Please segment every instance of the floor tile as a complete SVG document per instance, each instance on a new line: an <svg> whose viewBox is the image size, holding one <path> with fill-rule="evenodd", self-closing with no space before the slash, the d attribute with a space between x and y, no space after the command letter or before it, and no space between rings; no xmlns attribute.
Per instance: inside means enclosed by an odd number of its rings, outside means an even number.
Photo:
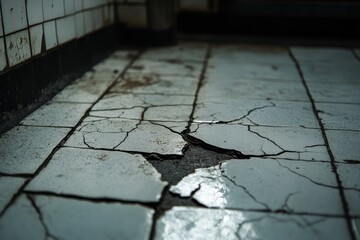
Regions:
<svg viewBox="0 0 360 240"><path fill-rule="evenodd" d="M226 161L217 166L208 168L198 169L194 173L189 175L184 178L176 185L171 187L170 191L183 197L189 197L192 195L195 200L208 207L213 207L237 209L259 209L277 211L299 212L304 213L343 214L343 210L335 176L329 163L302 162L298 161L274 160L254 158L247 160L232 160Z"/></svg>
<svg viewBox="0 0 360 240"><path fill-rule="evenodd" d="M341 65L331 66L333 65L326 65L312 64L308 63L300 65L302 71L305 79L309 84L316 83L321 83L328 84L326 83L349 84L360 84L360 80L358 76L360 75L360 62L355 64Z"/></svg>
<svg viewBox="0 0 360 240"><path fill-rule="evenodd" d="M294 64L290 56L287 48L279 47L258 46L254 45L242 45L236 44L238 45L221 45L212 47L212 52L211 59L216 62L231 61L231 62L236 61L246 62L263 63L275 63Z"/></svg>
<svg viewBox="0 0 360 240"><path fill-rule="evenodd" d="M35 198L36 205L38 206L50 233L60 239L145 239L149 239L151 229L153 210L136 204L104 203L96 203L74 200L51 197L40 196Z"/></svg>
<svg viewBox="0 0 360 240"><path fill-rule="evenodd" d="M45 229L40 220L39 216L29 200L25 195L21 195L16 201L5 213L0 219L0 239L47 239L46 233Z"/></svg>
<svg viewBox="0 0 360 240"><path fill-rule="evenodd" d="M342 185L345 189L345 194L350 210L350 214L352 215L356 215L360 218L360 204L359 206L360 198L360 165L358 164L337 164L337 170L341 180L342 184Z"/></svg>
<svg viewBox="0 0 360 240"><path fill-rule="evenodd" d="M93 72L95 73L100 72L107 72L108 74L112 72L115 74L119 74L129 65L130 59L109 58L108 58L93 66L92 71ZM93 79L102 79L99 77L93 77Z"/></svg>
<svg viewBox="0 0 360 240"><path fill-rule="evenodd" d="M111 82L94 80L90 80L83 78L84 79L79 79L70 85L69 85L56 95L52 100L54 102L74 102L89 103L93 103L103 94L106 89L110 86Z"/></svg>
<svg viewBox="0 0 360 240"><path fill-rule="evenodd" d="M207 78L204 83L200 90L199 95L202 96L216 97L233 98L259 99L280 100L303 101L310 101L307 95L304 87L301 82L287 82L287 83L276 81L269 80L237 78L235 79Z"/></svg>
<svg viewBox="0 0 360 240"><path fill-rule="evenodd" d="M346 104L324 103L316 103L316 107L319 112L319 115L326 129L337 129L352 130L356 130L360 131L360 105Z"/></svg>
<svg viewBox="0 0 360 240"><path fill-rule="evenodd" d="M359 96L360 88L360 84L345 84L335 83L319 84L313 83L315 84L308 84L311 94L315 101L316 102L326 102L345 103L360 104L360 94Z"/></svg>
<svg viewBox="0 0 360 240"><path fill-rule="evenodd" d="M313 112L311 104L306 102L294 102L278 101L258 100L242 99L238 98L202 97L200 96L198 99L194 117L196 122L218 122L239 123L249 125L276 126L287 126L317 128L318 126L317 120Z"/></svg>
<svg viewBox="0 0 360 240"><path fill-rule="evenodd" d="M291 50L297 60L301 63L312 62L321 65L333 64L337 65L342 64L350 64L358 62L351 50L352 49L340 48L328 48L320 47L314 48L316 47L291 47Z"/></svg>
<svg viewBox="0 0 360 240"><path fill-rule="evenodd" d="M151 60L142 59L135 61L132 65L128 70L129 73L153 73L163 75L182 76L199 77L203 66L201 62L178 61L176 60L157 61Z"/></svg>
<svg viewBox="0 0 360 240"><path fill-rule="evenodd" d="M175 207L165 213L157 223L155 239L229 239L229 240L236 239L311 239L351 239L347 230L346 221L340 218L328 218L313 216L286 215L227 210Z"/></svg>
<svg viewBox="0 0 360 240"><path fill-rule="evenodd" d="M61 127L74 127L84 115L87 110L91 107L91 104L83 103L65 103L49 102L36 110L23 120L21 122L22 125L34 126Z"/></svg>
<svg viewBox="0 0 360 240"><path fill-rule="evenodd" d="M176 76L162 75L147 73L142 74L140 73L127 73L111 90L111 92L126 92L139 93L156 94L167 95L165 94L174 95L189 95L194 96L197 88L198 83L198 79L193 77L182 77Z"/></svg>
<svg viewBox="0 0 360 240"><path fill-rule="evenodd" d="M240 79L244 78L257 79L268 79L281 80L289 82L301 82L300 76L295 66L287 64L274 64L239 62L224 61L220 63L214 62L210 59L206 74L206 77L212 78L223 79Z"/></svg>
<svg viewBox="0 0 360 240"><path fill-rule="evenodd" d="M18 191L25 181L25 179L24 178L10 177L0 176L0 193L1 191L0 198L0 213L4 208L8 203L9 203L11 199Z"/></svg>
<svg viewBox="0 0 360 240"><path fill-rule="evenodd" d="M206 49L207 45L206 43L180 43L180 44L176 46L166 47L155 48L149 49L142 54L141 57L143 59L170 60L195 61L203 61L205 58Z"/></svg>
<svg viewBox="0 0 360 240"><path fill-rule="evenodd" d="M173 131L179 130L180 127L176 124L174 124L175 130L172 131L169 129L172 123L166 125L166 123L162 121L161 125L152 123L147 121L116 119L96 118L88 118L78 128L65 144L65 146L80 147L87 147L91 148L115 150L132 151L144 153L154 153L166 155L183 155L182 150L187 144L180 134L174 133ZM183 121L182 128L184 129L187 123Z"/></svg>
<svg viewBox="0 0 360 240"><path fill-rule="evenodd" d="M168 184L160 180L160 175L141 155L135 155L119 152L82 149L61 148L53 157L45 169L43 169L27 186L25 190L35 192L51 192L85 197L90 198L103 198L145 202L155 202L159 201L163 188Z"/></svg>
<svg viewBox="0 0 360 240"><path fill-rule="evenodd" d="M360 132L346 131L330 130L326 130L326 135L328 139L330 147L336 161L351 161L353 160L360 161L360 150L359 146L360 138Z"/></svg>
<svg viewBox="0 0 360 240"><path fill-rule="evenodd" d="M66 135L71 130L68 128L35 127L21 126L20 127L16 127L7 132L0 137L0 172L11 174L27 173L31 174L35 172L37 168L41 165L55 147Z"/></svg>
<svg viewBox="0 0 360 240"><path fill-rule="evenodd" d="M109 82L114 81L120 76L122 70L118 70L116 66L114 66L113 69L111 67L103 69L96 69L92 69L84 73L81 77L82 80L92 80Z"/></svg>
<svg viewBox="0 0 360 240"><path fill-rule="evenodd" d="M320 130L316 129L293 128L283 127L285 128L273 127L247 126L223 124L215 124L211 125L207 124L202 124L198 126L193 124L191 128L192 131L189 135L206 143L212 146L225 149L238 151L245 155L256 156L277 156L283 158L310 160L328 160L328 156Z"/></svg>

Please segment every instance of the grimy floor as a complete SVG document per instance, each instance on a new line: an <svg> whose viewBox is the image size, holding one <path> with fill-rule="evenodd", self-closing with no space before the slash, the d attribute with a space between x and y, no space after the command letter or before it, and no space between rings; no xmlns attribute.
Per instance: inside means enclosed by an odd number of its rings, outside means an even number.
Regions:
<svg viewBox="0 0 360 240"><path fill-rule="evenodd" d="M238 45L215 45L185 42L177 46L139 51L117 51L58 94L50 101L27 117L17 126L0 137L0 239L242 239L359 239L360 217L360 50L335 48L274 47Z"/></svg>

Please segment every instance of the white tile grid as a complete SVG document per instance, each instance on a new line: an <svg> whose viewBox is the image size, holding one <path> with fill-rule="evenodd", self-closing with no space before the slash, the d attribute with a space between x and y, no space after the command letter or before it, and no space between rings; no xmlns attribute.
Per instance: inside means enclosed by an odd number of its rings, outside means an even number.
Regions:
<svg viewBox="0 0 360 240"><path fill-rule="evenodd" d="M75 11L75 1L73 0L64 0L65 12L66 15L69 15L74 13Z"/></svg>
<svg viewBox="0 0 360 240"><path fill-rule="evenodd" d="M44 19L43 17L43 13L42 0L28 0L27 3L27 9L28 21L29 25L34 25L40 23L42 23Z"/></svg>
<svg viewBox="0 0 360 240"><path fill-rule="evenodd" d="M58 43L56 31L56 26L55 21L44 22L44 30L45 40L46 50L48 50L52 48L57 46Z"/></svg>
<svg viewBox="0 0 360 240"><path fill-rule="evenodd" d="M81 0L74 0L74 5L76 13L77 12L83 9L83 1Z"/></svg>
<svg viewBox="0 0 360 240"><path fill-rule="evenodd" d="M25 0L10 1L6 0L1 0L3 23L4 21L4 28L5 34L9 34L16 31L23 29L27 27L27 18L26 11Z"/></svg>
<svg viewBox="0 0 360 240"><path fill-rule="evenodd" d="M56 26L58 42L59 45L67 42L75 38L76 37L75 28L75 19L74 15L72 15L59 19L56 20Z"/></svg>
<svg viewBox="0 0 360 240"><path fill-rule="evenodd" d="M30 28L30 36L31 46L32 56L34 56L40 54L42 49L43 30L43 28L42 24L40 24Z"/></svg>
<svg viewBox="0 0 360 240"><path fill-rule="evenodd" d="M84 13L82 12L80 12L75 14L75 23L76 37L79 38L83 37L85 34L84 17Z"/></svg>
<svg viewBox="0 0 360 240"><path fill-rule="evenodd" d="M85 30L85 34L89 34L90 33L94 30L92 18L92 11L90 10L88 10L83 12L84 16L84 22Z"/></svg>
<svg viewBox="0 0 360 240"><path fill-rule="evenodd" d="M44 20L50 20L52 19L61 17L65 15L64 2L63 0L44 0L43 3Z"/></svg>
<svg viewBox="0 0 360 240"><path fill-rule="evenodd" d="M22 31L11 34L5 37L6 42L7 54L9 64L9 68L24 61L30 58L31 56L30 45L29 34L27 29Z"/></svg>
<svg viewBox="0 0 360 240"><path fill-rule="evenodd" d="M5 46L4 39L2 36L0 39L0 71L2 71L7 65L7 59Z"/></svg>
<svg viewBox="0 0 360 240"><path fill-rule="evenodd" d="M0 11L0 37L4 36L3 35L3 30L2 17L1 8Z"/></svg>

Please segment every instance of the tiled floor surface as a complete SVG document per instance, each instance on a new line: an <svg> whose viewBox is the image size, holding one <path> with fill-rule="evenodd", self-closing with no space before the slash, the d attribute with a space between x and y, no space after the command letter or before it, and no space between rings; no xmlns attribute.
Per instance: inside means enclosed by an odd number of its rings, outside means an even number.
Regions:
<svg viewBox="0 0 360 240"><path fill-rule="evenodd" d="M0 239L228 239L359 239L360 221L360 58L358 49L248 46L244 45L212 45L204 43L182 43L177 46L139 51L117 51L62 91L50 101L23 120L19 125L2 135L0 141Z"/></svg>

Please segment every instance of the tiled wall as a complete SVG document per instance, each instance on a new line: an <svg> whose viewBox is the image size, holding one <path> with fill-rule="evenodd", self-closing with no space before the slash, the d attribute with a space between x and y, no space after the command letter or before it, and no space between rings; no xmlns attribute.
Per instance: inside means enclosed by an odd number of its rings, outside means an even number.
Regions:
<svg viewBox="0 0 360 240"><path fill-rule="evenodd" d="M43 53L72 40L77 39L111 24L115 23L115 0L1 0L0 23L0 72L13 67L33 57Z"/></svg>

